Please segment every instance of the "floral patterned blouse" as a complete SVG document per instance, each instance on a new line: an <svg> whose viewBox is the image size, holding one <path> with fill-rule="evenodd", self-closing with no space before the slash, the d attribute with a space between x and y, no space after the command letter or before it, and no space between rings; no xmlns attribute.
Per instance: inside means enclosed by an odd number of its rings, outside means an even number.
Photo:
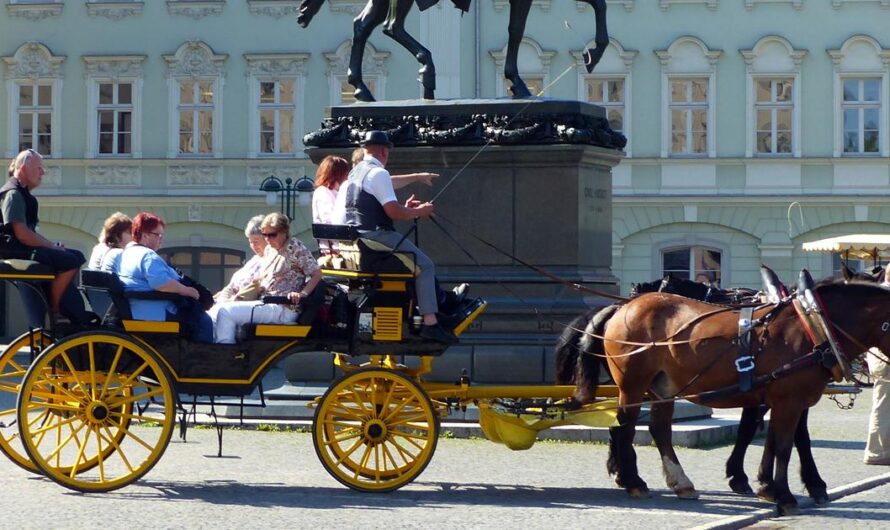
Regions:
<svg viewBox="0 0 890 530"><path fill-rule="evenodd" d="M275 296L285 296L291 292L300 291L311 275L320 270L316 260L306 246L297 237L291 237L281 250L277 251L270 246L266 248L265 259L271 264L263 276L261 287L265 293Z"/></svg>

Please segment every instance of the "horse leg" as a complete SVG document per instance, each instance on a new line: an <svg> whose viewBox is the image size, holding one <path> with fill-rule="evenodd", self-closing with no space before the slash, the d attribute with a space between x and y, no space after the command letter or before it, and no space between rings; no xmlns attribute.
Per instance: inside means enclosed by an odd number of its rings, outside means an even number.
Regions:
<svg viewBox="0 0 890 530"><path fill-rule="evenodd" d="M808 415L809 409L805 409L802 413L795 432L794 443L796 447L801 465L801 478L810 496L818 504L824 504L829 502L827 491L827 485L821 477L819 473L812 454L811 447L811 442L808 431Z"/></svg>
<svg viewBox="0 0 890 530"><path fill-rule="evenodd" d="M674 408L674 401L655 403L651 404L649 431L659 451L661 457L666 483L680 498L689 499L697 499L699 495L690 479L686 475L672 446L672 420Z"/></svg>
<svg viewBox="0 0 890 530"><path fill-rule="evenodd" d="M779 515L791 515L799 513L797 500L790 490L788 482L788 466L793 447L795 434L802 410L798 407L787 407L772 408L769 430L772 432L773 451L775 455L775 474L773 482L773 489L777 511Z"/></svg>
<svg viewBox="0 0 890 530"><path fill-rule="evenodd" d="M754 494L749 484L747 475L744 471L744 459L746 452L756 433L758 424L762 420L766 407L749 407L743 409L736 440L733 450L726 464L726 477L730 479L729 485L733 492L741 494Z"/></svg>
<svg viewBox="0 0 890 530"><path fill-rule="evenodd" d="M595 48L588 49L585 55L585 65L588 73L592 72L601 59L609 44L609 40L606 11L607 11L607 0L587 0L594 10L596 23Z"/></svg>
<svg viewBox="0 0 890 530"><path fill-rule="evenodd" d="M435 83L435 69L430 51L413 38L404 28L404 22L414 2L413 0L397 0L396 14L394 19L389 22L382 32L390 37L412 53L421 65L419 71L421 83L423 87L423 99L434 99Z"/></svg>
<svg viewBox="0 0 890 530"><path fill-rule="evenodd" d="M528 88L519 75L517 62L519 47L523 38L526 24L532 2L532 0L510 0L510 10L508 30L508 42L505 62L504 77L512 83L511 89L514 98L528 98L532 95Z"/></svg>
<svg viewBox="0 0 890 530"><path fill-rule="evenodd" d="M626 406L627 400L623 392L619 398L619 410L617 416L619 427L610 427L610 453L607 463L609 471L616 474L615 482L620 487L624 487L630 496L636 498L646 498L650 496L648 486L639 475L637 467L636 456L633 446L636 425L640 410L640 405ZM639 403L641 396L639 396L633 403Z"/></svg>
<svg viewBox="0 0 890 530"><path fill-rule="evenodd" d="M773 478L775 461L774 444L775 434L772 428L772 419L767 433L760 465L758 472L757 479L760 484L756 494L759 498L768 502L775 502L774 482Z"/></svg>
<svg viewBox="0 0 890 530"><path fill-rule="evenodd" d="M368 88L364 83L362 76L362 62L367 41L372 31L384 21L387 14L388 0L369 0L368 4L354 20L353 28L354 34L347 76L347 80L355 89L354 96L357 101L371 102L376 101Z"/></svg>

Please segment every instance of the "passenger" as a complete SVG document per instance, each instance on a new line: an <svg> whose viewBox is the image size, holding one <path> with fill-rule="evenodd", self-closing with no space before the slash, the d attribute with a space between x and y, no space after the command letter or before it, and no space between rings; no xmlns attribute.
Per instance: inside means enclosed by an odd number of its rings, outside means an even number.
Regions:
<svg viewBox="0 0 890 530"><path fill-rule="evenodd" d="M86 260L80 251L65 248L61 243L51 242L37 232L38 218L38 202L31 192L41 185L45 173L42 156L32 149L26 149L18 154L9 167L9 180L0 190L0 256L32 260L50 267L55 274L55 279L51 282L48 297L51 311L56 315L61 314L77 325L87 323L95 316L86 312L83 300L72 282L75 276ZM22 293L32 327L39 327L42 323L44 313L42 303L31 289L25 288Z"/></svg>
<svg viewBox="0 0 890 530"><path fill-rule="evenodd" d="M337 193L341 185L346 179L351 168L348 162L344 158L333 156L327 156L321 162L316 173L315 188L312 200L313 223L324 224L333 224L333 214ZM335 241L319 240L319 249L323 255L319 262L329 262L331 253L336 253L337 249Z"/></svg>
<svg viewBox="0 0 890 530"><path fill-rule="evenodd" d="M118 273L126 291L157 291L177 294L188 299L198 300L200 296L197 289L184 285L178 272L168 265L157 252L161 245L165 234L165 222L153 213L141 212L133 219L132 230L132 241L127 245L122 254ZM130 306L133 319L141 320L177 321L190 328L191 339L201 342L212 342L213 326L210 317L195 304L177 303L167 300L146 300L130 299Z"/></svg>
<svg viewBox="0 0 890 530"><path fill-rule="evenodd" d="M457 338L439 323L436 313L438 308L435 271L433 262L409 240L394 230L394 220L407 220L431 217L434 208L432 203L415 200L413 194L403 205L398 202L395 193L396 181L385 168L392 144L384 131L369 131L361 144L365 155L363 160L353 168L345 185L341 186L335 207L335 217L339 223L357 226L363 237L383 244L389 247L412 254L420 271L417 280L417 301L423 320L419 333L422 338L444 343L454 343ZM431 182L431 173L421 174L411 174L418 180ZM407 180L405 175L398 180ZM418 175L426 175L425 180Z"/></svg>
<svg viewBox="0 0 890 530"><path fill-rule="evenodd" d="M234 273L230 281L224 288L214 295L214 301L218 304L238 300L239 291L252 284L257 280L265 262L263 256L268 244L262 236L261 225L265 216L257 215L250 219L247 224L244 232L250 247L254 254L239 270Z"/></svg>
<svg viewBox="0 0 890 530"><path fill-rule="evenodd" d="M119 269L120 257L124 248L132 239L131 230L133 221L127 216L120 212L116 212L105 220L102 230L99 236L99 243L93 248L88 265L88 269L115 272Z"/></svg>
<svg viewBox="0 0 890 530"><path fill-rule="evenodd" d="M261 224L262 234L268 245L265 255L268 265L261 274L260 289L263 295L287 297L291 304L265 304L261 301L238 301L219 304L215 325L216 343L235 343L237 325L252 323L272 323L283 324L295 322L298 316L301 303L308 302L321 278L321 271L308 248L297 237L290 237L288 218L281 213L273 213L266 216Z"/></svg>

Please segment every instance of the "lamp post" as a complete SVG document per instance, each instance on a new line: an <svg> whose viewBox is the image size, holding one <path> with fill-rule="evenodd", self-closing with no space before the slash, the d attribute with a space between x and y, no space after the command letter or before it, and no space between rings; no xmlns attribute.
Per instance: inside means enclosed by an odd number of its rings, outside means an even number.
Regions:
<svg viewBox="0 0 890 530"><path fill-rule="evenodd" d="M289 176L283 181L274 175L270 175L261 182L260 186L260 190L266 193L266 205L273 206L280 196L281 209L281 213L287 216L290 220L294 220L296 207L298 200L300 206L308 206L311 201L311 197L314 190L314 182L304 175L295 182Z"/></svg>

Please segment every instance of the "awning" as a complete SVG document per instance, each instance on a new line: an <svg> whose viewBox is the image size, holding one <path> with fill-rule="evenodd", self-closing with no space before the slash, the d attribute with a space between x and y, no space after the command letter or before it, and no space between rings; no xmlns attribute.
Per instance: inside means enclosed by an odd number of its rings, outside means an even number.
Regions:
<svg viewBox="0 0 890 530"><path fill-rule="evenodd" d="M802 247L804 251L817 252L837 252L856 259L873 259L877 256L890 256L890 235L884 234L853 234L803 243Z"/></svg>

